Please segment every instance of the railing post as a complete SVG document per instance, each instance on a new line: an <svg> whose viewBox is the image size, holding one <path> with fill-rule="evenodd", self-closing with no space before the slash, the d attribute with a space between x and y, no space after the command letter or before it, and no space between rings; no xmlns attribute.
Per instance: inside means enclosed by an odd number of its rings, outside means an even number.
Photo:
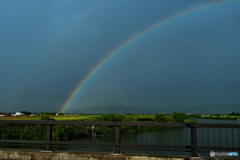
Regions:
<svg viewBox="0 0 240 160"><path fill-rule="evenodd" d="M52 125L47 123L46 126L46 144L45 151L51 151L51 146L50 142L52 141Z"/></svg>
<svg viewBox="0 0 240 160"><path fill-rule="evenodd" d="M119 146L121 138L120 135L120 126L115 126L115 154L120 154L120 146Z"/></svg>
<svg viewBox="0 0 240 160"><path fill-rule="evenodd" d="M196 146L197 148L197 132L196 127L191 127L191 147L192 153L191 157L198 157L197 150Z"/></svg>

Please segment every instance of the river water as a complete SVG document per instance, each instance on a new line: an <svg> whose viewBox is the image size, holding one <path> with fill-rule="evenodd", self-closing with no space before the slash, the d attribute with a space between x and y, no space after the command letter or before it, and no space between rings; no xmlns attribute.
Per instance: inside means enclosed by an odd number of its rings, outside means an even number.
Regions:
<svg viewBox="0 0 240 160"><path fill-rule="evenodd" d="M145 144L173 145L186 145L191 146L191 135L190 128L174 128L176 129L163 130L151 132L134 134L125 134L121 135L121 143ZM211 146L215 147L219 146L223 147L227 146L228 147L240 147L240 139L239 141L240 134L240 130L231 128L227 129L223 128L222 129L216 128L215 129L211 128L207 129L208 128L197 128L197 142L198 146ZM149 154L172 155L190 155L190 152L180 151L155 151L134 149L120 148L125 153L140 153ZM230 124L240 124L240 121L226 120L199 119L194 119L199 123L207 123ZM98 136L95 138L87 138L83 141L98 142L105 142L105 143L109 142L114 143L114 135L110 136ZM88 151L101 152L110 152L114 151L114 148L107 149L101 148L72 148L60 148L66 150ZM204 152L198 152L202 156L209 156L210 151Z"/></svg>

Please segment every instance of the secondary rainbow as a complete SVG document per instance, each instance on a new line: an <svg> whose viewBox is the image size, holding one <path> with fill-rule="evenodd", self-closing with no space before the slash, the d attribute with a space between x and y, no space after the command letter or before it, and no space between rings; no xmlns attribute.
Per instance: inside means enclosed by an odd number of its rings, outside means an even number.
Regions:
<svg viewBox="0 0 240 160"><path fill-rule="evenodd" d="M149 27L130 38L126 41L120 45L115 49L111 52L94 67L78 84L68 97L67 99L61 107L59 111L59 113L64 112L71 104L74 99L77 95L82 89L85 85L101 67L102 67L118 53L130 45L138 39L144 35L154 30L163 25L175 20L179 18L190 14L195 12L210 8L210 7L217 6L224 4L238 2L236 1L220 1L222 2L211 3L200 7L196 7L185 11L179 14L172 16L153 25L152 25Z"/></svg>
<svg viewBox="0 0 240 160"><path fill-rule="evenodd" d="M95 9L99 6L99 2L95 3L94 2L93 6L89 7L87 11L86 9L85 16L82 18L80 18L78 19L63 32L56 37L53 41L54 42L50 44L46 50L30 68L29 70L24 73L26 73L25 75L19 83L20 84L16 90L12 93L11 98L9 98L9 102L7 104L7 110L10 112L13 106L16 106L18 96L22 94L20 93L23 92L24 86L26 86L27 85L38 68L41 68L42 62L44 62L48 57L53 52L58 48L58 46L66 40L67 36L71 34L75 29L73 28L77 27L77 25L87 19L94 13Z"/></svg>

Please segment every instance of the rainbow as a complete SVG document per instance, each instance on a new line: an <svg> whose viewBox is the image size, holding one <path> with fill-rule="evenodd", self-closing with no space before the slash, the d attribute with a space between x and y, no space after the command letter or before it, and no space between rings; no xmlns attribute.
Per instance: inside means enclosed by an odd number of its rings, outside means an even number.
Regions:
<svg viewBox="0 0 240 160"><path fill-rule="evenodd" d="M85 17L77 19L75 23L74 21L73 24L67 28L64 32L56 37L51 44L47 47L46 52L43 53L38 59L30 68L30 70L26 71L26 73L25 75L19 83L20 84L18 88L14 91L9 99L9 101L6 106L7 110L10 111L15 106L16 106L18 96L22 93L24 88L29 82L34 75L34 72L38 69L42 67L42 62L48 58L51 53L55 51L56 47L57 49L60 43L61 44L67 37L73 30L74 32L75 27L77 27L77 25L90 17L94 12L98 6L99 6L100 2L96 1L92 6L88 8L85 13Z"/></svg>
<svg viewBox="0 0 240 160"><path fill-rule="evenodd" d="M164 20L162 20L140 32L121 44L115 49L112 51L94 67L79 83L71 93L67 99L61 107L59 111L59 113L61 113L65 111L70 105L73 101L77 95L83 88L86 84L100 68L101 68L110 60L117 54L130 45L138 39L144 35L170 22L187 15L206 9L210 8L214 6L218 6L224 4L237 2L236 0L232 1L228 0L230 1L224 1L212 3L198 7L193 8L182 12L176 15L170 17Z"/></svg>

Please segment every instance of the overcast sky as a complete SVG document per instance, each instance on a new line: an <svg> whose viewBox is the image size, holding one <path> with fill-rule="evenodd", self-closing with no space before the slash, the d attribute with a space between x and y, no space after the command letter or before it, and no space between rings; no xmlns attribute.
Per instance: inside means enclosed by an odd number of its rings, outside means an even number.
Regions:
<svg viewBox="0 0 240 160"><path fill-rule="evenodd" d="M77 86L98 63L123 43L157 23L197 7L205 6L212 3L220 2L220 0L180 0L117 0L35 0L0 0L0 108L0 112L20 111L24 110L31 111L58 111ZM240 1L213 6L187 14L169 22L144 35L123 49L98 70L80 91L70 105L69 109L93 106L121 105L133 107L169 107L214 104L240 104L240 97Z"/></svg>

